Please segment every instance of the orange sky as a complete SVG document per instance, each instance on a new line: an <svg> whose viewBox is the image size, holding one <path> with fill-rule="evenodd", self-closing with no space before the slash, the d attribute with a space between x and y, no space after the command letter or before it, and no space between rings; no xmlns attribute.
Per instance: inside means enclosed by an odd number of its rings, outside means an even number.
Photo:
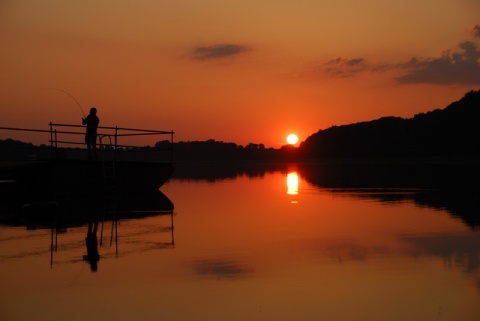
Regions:
<svg viewBox="0 0 480 321"><path fill-rule="evenodd" d="M267 147L281 147L290 132L297 133L301 141L320 129L387 116L413 117L417 113L445 107L471 89L480 89L480 2L476 0L409 0L399 1L377 0L365 1L343 0L334 1L318 0L181 0L171 1L145 0L125 1L3 0L0 5L0 126L47 129L48 122L79 124L82 116L78 107L68 95L48 88L62 89L73 95L87 112L90 107L96 106L102 125L176 131L175 141L188 141L212 139L240 144L263 143ZM0 139L14 135L0 131Z"/></svg>

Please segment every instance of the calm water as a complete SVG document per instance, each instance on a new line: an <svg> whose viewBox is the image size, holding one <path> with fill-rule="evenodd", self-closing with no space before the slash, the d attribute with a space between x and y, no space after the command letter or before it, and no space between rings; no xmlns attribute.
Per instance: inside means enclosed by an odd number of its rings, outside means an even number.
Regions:
<svg viewBox="0 0 480 321"><path fill-rule="evenodd" d="M84 223L58 230L0 224L0 320L276 320L457 320L480 321L480 232L470 222L467 203L460 209L455 203L415 189L327 188L317 184L295 167L285 169L238 175L218 175L224 178L171 179L161 190L175 206L174 213L126 219L99 221L97 233L97 248L100 256L95 273L87 258L86 240L88 225Z"/></svg>

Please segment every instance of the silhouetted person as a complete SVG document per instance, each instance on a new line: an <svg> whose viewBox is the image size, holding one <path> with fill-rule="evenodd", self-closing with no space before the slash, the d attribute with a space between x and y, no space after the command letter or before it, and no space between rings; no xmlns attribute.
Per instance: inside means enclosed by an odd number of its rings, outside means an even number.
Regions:
<svg viewBox="0 0 480 321"><path fill-rule="evenodd" d="M87 255L82 256L85 261L89 262L90 266L92 272L96 272L98 268L98 262L100 259L97 242L97 237L98 221L89 221L87 235L85 241L86 241Z"/></svg>
<svg viewBox="0 0 480 321"><path fill-rule="evenodd" d="M88 159L92 161L92 158L97 161L97 151L96 147L97 133L97 128L99 124L99 119L96 115L97 111L96 108L92 107L89 114L86 118L82 118L82 124L87 126L85 140L87 146L88 152Z"/></svg>

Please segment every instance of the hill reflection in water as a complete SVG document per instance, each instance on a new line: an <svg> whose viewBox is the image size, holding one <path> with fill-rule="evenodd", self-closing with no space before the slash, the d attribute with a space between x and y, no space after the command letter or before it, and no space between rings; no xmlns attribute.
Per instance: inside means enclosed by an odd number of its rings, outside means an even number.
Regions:
<svg viewBox="0 0 480 321"><path fill-rule="evenodd" d="M415 162L401 161L378 162L358 161L333 161L318 163L219 163L177 164L173 178L180 180L202 180L213 181L231 179L241 176L254 177L262 177L266 174L278 171L288 174L295 172L314 186L327 189L334 193L347 193L355 197L375 199L380 202L412 201L419 206L448 211L452 215L462 219L469 227L476 228L480 226L480 173L480 164L476 162L454 162L432 161Z"/></svg>

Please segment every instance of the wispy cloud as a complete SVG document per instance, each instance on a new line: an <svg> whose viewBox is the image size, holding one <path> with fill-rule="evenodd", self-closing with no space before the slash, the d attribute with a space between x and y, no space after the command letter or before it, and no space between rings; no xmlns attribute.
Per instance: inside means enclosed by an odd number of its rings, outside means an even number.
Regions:
<svg viewBox="0 0 480 321"><path fill-rule="evenodd" d="M368 65L366 64L365 59L361 58L346 59L340 57L328 61L324 63L319 67L323 69L323 71L330 75L337 77L348 77L353 75L364 71L368 69Z"/></svg>
<svg viewBox="0 0 480 321"><path fill-rule="evenodd" d="M191 54L191 58L194 60L199 60L201 61L206 60L219 59L231 57L248 52L250 49L249 47L241 45L229 44L217 44L219 45L205 46L195 48Z"/></svg>
<svg viewBox="0 0 480 321"><path fill-rule="evenodd" d="M408 70L406 74L395 78L397 82L404 84L423 83L448 85L452 84L473 85L480 84L480 51L475 43L467 41L459 44L459 50L454 51L450 50L445 52L438 58L431 58L421 59L414 57L408 61L397 66L399 68Z"/></svg>
<svg viewBox="0 0 480 321"><path fill-rule="evenodd" d="M457 48L446 50L437 57L413 57L407 61L399 63L380 63L369 61L365 58L359 57L353 59L340 57L327 61L316 66L313 70L313 75L318 76L321 74L340 78L357 76L366 73L389 71L397 74L393 79L400 84L428 84L449 85L453 84L468 85L476 85L480 84L480 49L475 41L465 41L458 44ZM476 24L465 29L467 33L476 39L480 39L480 24Z"/></svg>
<svg viewBox="0 0 480 321"><path fill-rule="evenodd" d="M334 77L351 77L364 72L371 71L375 72L378 71L382 71L388 69L389 67L388 65L380 64L376 64L368 62L365 58L356 58L350 59L339 57L321 64L319 67L320 70Z"/></svg>
<svg viewBox="0 0 480 321"><path fill-rule="evenodd" d="M392 71L400 75L394 78L397 83L404 84L413 84L417 83L447 85L455 84L468 85L476 85L480 84L480 50L475 42L470 41L466 41L459 44L457 50L448 50L444 52L438 57L434 57L420 58L414 57L405 62L393 64L384 64L371 62L364 58L355 58L351 59L339 57L320 64L314 70L314 74L325 73L332 77L351 77L369 72L373 72Z"/></svg>

